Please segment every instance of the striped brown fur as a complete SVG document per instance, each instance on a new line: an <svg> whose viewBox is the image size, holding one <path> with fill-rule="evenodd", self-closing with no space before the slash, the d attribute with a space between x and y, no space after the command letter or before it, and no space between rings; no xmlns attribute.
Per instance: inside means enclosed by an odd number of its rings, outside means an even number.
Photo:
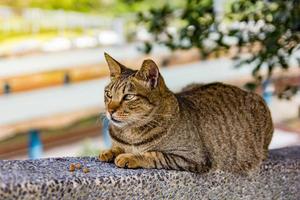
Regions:
<svg viewBox="0 0 300 200"><path fill-rule="evenodd" d="M110 132L113 143L112 149L102 152L98 158L103 161L114 162L118 167L137 168L159 168L181 170L196 172L206 172L210 170L221 170L235 172L246 172L257 167L267 156L268 148L273 132L273 124L269 110L262 98L257 94L245 91L237 87L221 83L201 84L194 84L185 88L182 92L175 94L168 89L153 60L145 60L140 70L132 70L122 65L107 54L105 54L111 73L111 82L105 87L105 101L107 117L111 120L110 127Z"/></svg>

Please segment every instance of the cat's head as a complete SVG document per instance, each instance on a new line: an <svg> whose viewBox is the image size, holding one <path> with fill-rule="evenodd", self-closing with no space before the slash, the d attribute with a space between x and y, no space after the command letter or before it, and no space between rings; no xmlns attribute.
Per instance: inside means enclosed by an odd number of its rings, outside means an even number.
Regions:
<svg viewBox="0 0 300 200"><path fill-rule="evenodd" d="M159 107L164 95L168 90L164 83L163 79L155 62L151 60L145 60L139 70L133 70L126 67L105 53L105 57L109 67L111 81L105 88L105 105L107 118L117 127L132 126L139 124L141 125L149 120Z"/></svg>

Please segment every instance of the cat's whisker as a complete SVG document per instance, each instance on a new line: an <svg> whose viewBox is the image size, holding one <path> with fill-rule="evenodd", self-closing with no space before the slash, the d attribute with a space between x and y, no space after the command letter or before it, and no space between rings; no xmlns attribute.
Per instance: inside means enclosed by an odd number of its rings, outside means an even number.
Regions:
<svg viewBox="0 0 300 200"><path fill-rule="evenodd" d="M96 125L99 126L102 124L102 120L100 120L99 116L96 120Z"/></svg>

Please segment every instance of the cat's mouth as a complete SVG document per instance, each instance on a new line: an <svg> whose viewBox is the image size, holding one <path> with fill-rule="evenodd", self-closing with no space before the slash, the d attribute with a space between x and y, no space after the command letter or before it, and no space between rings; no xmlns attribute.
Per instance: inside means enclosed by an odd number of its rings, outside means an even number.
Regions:
<svg viewBox="0 0 300 200"><path fill-rule="evenodd" d="M124 122L114 119L116 118L111 117L111 121L113 121L115 123L122 123Z"/></svg>
<svg viewBox="0 0 300 200"><path fill-rule="evenodd" d="M112 124L113 124L120 127L125 125L126 123L123 121L117 119L107 112L106 115L110 122L112 122Z"/></svg>

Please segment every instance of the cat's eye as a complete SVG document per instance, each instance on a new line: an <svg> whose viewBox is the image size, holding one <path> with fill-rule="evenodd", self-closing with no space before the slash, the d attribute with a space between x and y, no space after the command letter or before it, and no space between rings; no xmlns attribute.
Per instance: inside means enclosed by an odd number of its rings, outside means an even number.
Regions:
<svg viewBox="0 0 300 200"><path fill-rule="evenodd" d="M105 91L105 96L108 98L112 98L112 95L110 91Z"/></svg>
<svg viewBox="0 0 300 200"><path fill-rule="evenodd" d="M133 94L127 94L125 95L124 95L123 99L126 100L131 100L135 98L137 96Z"/></svg>

